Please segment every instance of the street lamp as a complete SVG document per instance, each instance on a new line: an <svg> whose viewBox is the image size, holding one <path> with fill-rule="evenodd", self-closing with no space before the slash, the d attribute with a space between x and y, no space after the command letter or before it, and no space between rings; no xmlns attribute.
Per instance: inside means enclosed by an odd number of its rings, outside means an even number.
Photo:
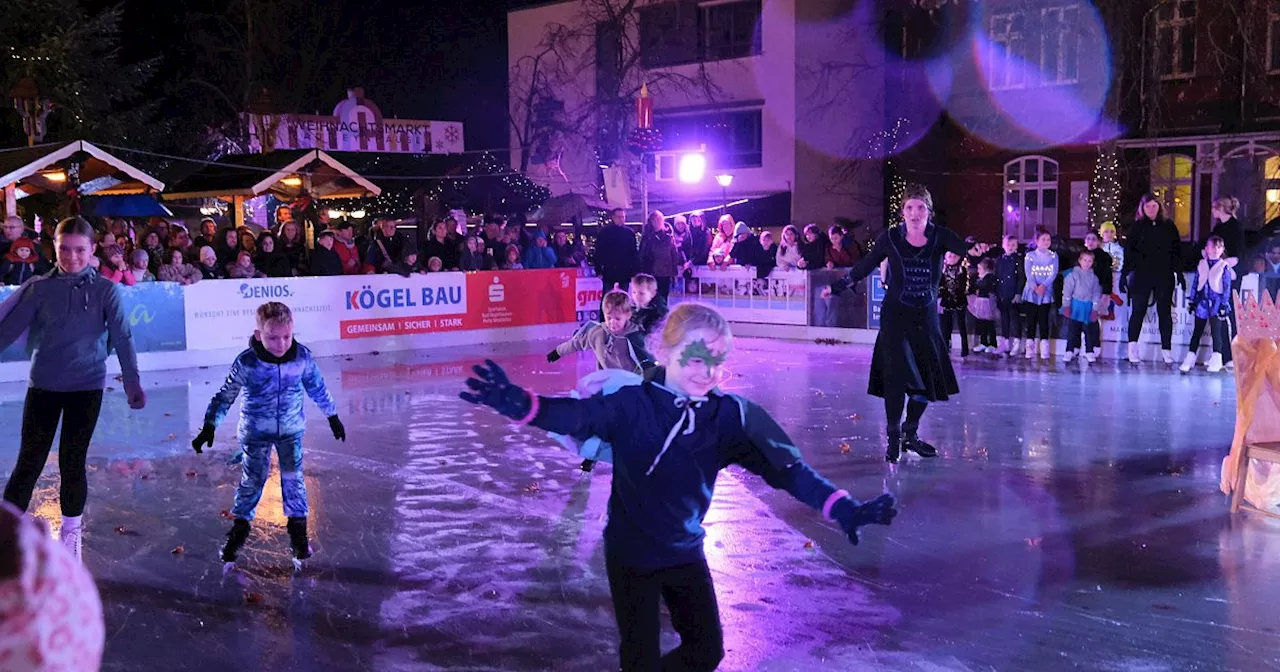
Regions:
<svg viewBox="0 0 1280 672"><path fill-rule="evenodd" d="M727 188L731 185L734 176L731 174L723 173L715 176L715 180L722 187L722 215L726 214L727 206Z"/></svg>

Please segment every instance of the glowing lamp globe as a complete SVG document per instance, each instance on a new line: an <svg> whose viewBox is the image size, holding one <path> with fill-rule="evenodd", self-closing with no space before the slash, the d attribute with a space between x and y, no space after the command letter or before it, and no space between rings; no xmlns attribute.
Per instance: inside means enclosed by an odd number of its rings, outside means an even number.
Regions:
<svg viewBox="0 0 1280 672"><path fill-rule="evenodd" d="M720 174L715 176L716 182L723 188L728 188L731 184L733 180L733 175L729 174Z"/></svg>
<svg viewBox="0 0 1280 672"><path fill-rule="evenodd" d="M679 180L684 183L689 184L700 182L705 176L707 165L707 161L705 155L698 153L688 153L681 156L678 165L677 176Z"/></svg>

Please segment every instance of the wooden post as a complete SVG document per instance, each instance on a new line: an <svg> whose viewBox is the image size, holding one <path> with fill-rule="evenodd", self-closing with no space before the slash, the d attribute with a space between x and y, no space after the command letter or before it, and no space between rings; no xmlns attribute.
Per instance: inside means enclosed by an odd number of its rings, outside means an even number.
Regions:
<svg viewBox="0 0 1280 672"><path fill-rule="evenodd" d="M4 186L4 210L5 216L18 216L16 192L16 183L12 183Z"/></svg>
<svg viewBox="0 0 1280 672"><path fill-rule="evenodd" d="M244 218L244 209L243 211L244 200L244 196L232 196L233 219L234 227L238 230L245 225Z"/></svg>

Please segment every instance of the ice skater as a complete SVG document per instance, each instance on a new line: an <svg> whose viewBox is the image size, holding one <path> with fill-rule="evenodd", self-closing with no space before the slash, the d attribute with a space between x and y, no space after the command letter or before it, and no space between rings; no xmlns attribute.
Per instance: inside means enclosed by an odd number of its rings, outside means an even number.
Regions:
<svg viewBox="0 0 1280 672"><path fill-rule="evenodd" d="M243 388L245 393L238 429L238 439L243 452L242 477L236 492L232 512L234 520L220 558L231 568L250 533L253 519L269 474L271 449L275 448L279 458L282 501L296 570L312 555L307 529L308 503L303 475L304 395L310 396L326 415L335 440L345 441L346 434L333 400L310 350L293 340L293 316L287 305L269 301L257 309L257 327L250 341L250 347L238 356L221 388L208 405L202 430L191 444L196 453L202 453L202 446L212 447L216 429Z"/></svg>
<svg viewBox="0 0 1280 672"><path fill-rule="evenodd" d="M950 230L935 225L930 221L933 205L930 193L923 186L913 185L906 189L902 209L904 223L881 233L871 251L842 279L821 291L824 299L841 292L865 278L884 260L888 260L892 282L886 288L881 310L881 326L875 343L868 387L869 394L883 398L886 412L888 442L885 460L896 464L903 450L915 452L922 457L937 457L937 449L919 438L918 429L928 402L943 401L960 391L941 331L938 312L938 292L943 254L948 251L961 255L983 256L992 246L985 244L970 245Z"/></svg>
<svg viewBox="0 0 1280 672"><path fill-rule="evenodd" d="M855 544L859 526L890 523L896 513L894 498L888 493L862 504L821 477L803 461L797 448L767 412L751 402L717 389L733 341L727 320L713 308L685 302L672 311L656 341L661 364L642 377L620 371L612 375L632 379L611 393L580 399L535 396L513 383L494 361L477 367L461 397L471 403L489 406L514 422L581 439L593 437L606 443L615 471L604 534L605 563L620 637L620 657L622 670L715 670L725 652L716 596L703 550L704 520L719 470L730 464L739 464L838 523ZM665 601L682 644L663 656L660 647L660 601Z"/></svg>
<svg viewBox="0 0 1280 672"><path fill-rule="evenodd" d="M1196 365L1201 339L1206 325L1210 327L1213 353L1206 367L1208 372L1217 373L1232 361L1231 341L1233 337L1232 318L1232 288L1235 281L1236 258L1225 259L1225 243L1222 237L1215 235L1208 237L1204 249L1204 258L1199 262L1188 299L1188 310L1195 317L1188 352L1179 368L1182 373L1188 373Z"/></svg>
<svg viewBox="0 0 1280 672"><path fill-rule="evenodd" d="M26 512L61 421L58 459L60 476L59 498L62 516L60 540L78 561L82 557L82 517L88 494L86 458L102 405L106 378L106 360L110 348L116 351L130 408L143 409L147 400L141 384L129 320L125 314L119 286L100 276L89 264L94 252L94 229L85 219L74 217L60 221L55 232L56 267L46 275L35 278L18 291L16 301L0 323L0 351L6 348L27 331L32 370L24 406L18 459L4 491L4 499Z"/></svg>

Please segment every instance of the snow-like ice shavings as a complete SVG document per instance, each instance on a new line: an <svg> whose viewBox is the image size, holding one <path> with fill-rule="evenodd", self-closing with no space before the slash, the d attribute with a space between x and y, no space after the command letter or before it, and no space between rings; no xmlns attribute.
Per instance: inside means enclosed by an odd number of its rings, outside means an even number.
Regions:
<svg viewBox="0 0 1280 672"><path fill-rule="evenodd" d="M773 513L760 499L750 493L734 470L720 472L714 500L705 522L707 531L706 552L716 586L725 631L727 655L723 669L758 669L767 661L817 660L832 641L849 642L875 638L875 632L900 620L899 612L826 555L806 546L806 537ZM822 669L859 669L823 665ZM820 669L811 665L794 669Z"/></svg>

